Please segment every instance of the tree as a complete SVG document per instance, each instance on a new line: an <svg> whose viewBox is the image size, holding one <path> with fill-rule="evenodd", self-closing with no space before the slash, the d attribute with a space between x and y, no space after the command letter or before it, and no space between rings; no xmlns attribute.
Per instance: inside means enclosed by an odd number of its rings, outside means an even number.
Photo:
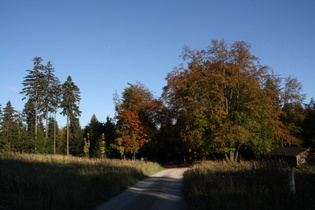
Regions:
<svg viewBox="0 0 315 210"><path fill-rule="evenodd" d="M83 151L86 157L89 157L89 150L90 146L89 133L87 133L87 138L84 138L84 144Z"/></svg>
<svg viewBox="0 0 315 210"><path fill-rule="evenodd" d="M54 114L54 118L53 135L53 146L53 152L55 155L56 151L56 140L57 136L56 132L58 131L58 127L56 118L57 114L57 111L60 106L61 101L62 87L58 78L55 78L55 80L53 80L52 86L52 90L50 94L51 94L52 102L51 100L52 110Z"/></svg>
<svg viewBox="0 0 315 210"><path fill-rule="evenodd" d="M70 121L74 122L79 115L80 117L81 112L79 109L78 103L80 102L80 90L75 84L70 76L68 76L67 80L62 86L62 97L61 106L62 110L61 114L62 114L67 117L67 126L66 131L67 129L66 139L67 149L66 154L69 155L69 147L70 127Z"/></svg>
<svg viewBox="0 0 315 210"><path fill-rule="evenodd" d="M106 158L106 154L107 150L106 146L105 137L104 133L102 133L100 144L99 146L101 155L102 158Z"/></svg>
<svg viewBox="0 0 315 210"><path fill-rule="evenodd" d="M10 101L8 101L6 105L7 106L3 108L3 112L1 118L1 143L0 148L4 150L11 151L12 149L12 143L11 141L15 139L17 135L16 128L16 123L15 121L17 116L16 112L12 106Z"/></svg>
<svg viewBox="0 0 315 210"><path fill-rule="evenodd" d="M156 137L158 130L159 125L158 116L162 106L161 100L155 98L151 92L144 85L137 81L136 85L128 83L128 87L123 90L121 100L117 94L116 94L114 98L115 108L118 116L122 114L123 112L127 111L136 112L140 122L143 127L144 131L150 140L154 139L154 140L158 139ZM156 143L156 141L150 141L150 145L146 143L139 152L143 155L147 156L152 154L152 147L150 147ZM119 118L118 120L118 125L121 124Z"/></svg>
<svg viewBox="0 0 315 210"><path fill-rule="evenodd" d="M275 105L277 104L276 98L277 92L266 87L271 84L272 79L272 75L268 74L268 67L260 65L259 59L250 53L250 45L244 41L235 42L230 45L226 44L224 40L220 41L214 40L207 50L190 50L187 46L184 50L182 58L187 62L168 74L167 79L167 86L164 88L163 95L169 108L174 112L174 117L175 123L180 129L180 137L186 146L185 150L188 155L194 157L199 154L205 155L209 154L211 148L226 155L226 159L232 161L237 161L240 149L245 145L250 147L258 153L264 153L277 146L284 145L288 143L296 143L296 139L291 136L288 131L279 119L282 113L281 109Z"/></svg>
<svg viewBox="0 0 315 210"><path fill-rule="evenodd" d="M121 139L120 137L115 139L115 143L110 144L110 146L114 149L115 149L119 152L121 159L125 159L125 147L123 145L122 137Z"/></svg>
<svg viewBox="0 0 315 210"><path fill-rule="evenodd" d="M282 105L283 103L282 110L284 111L284 115L282 117L282 121L290 132L293 135L298 138L300 136L302 129L301 127L303 122L305 118L305 112L303 108L303 102L305 99L305 94L302 94L302 85L296 78L288 77L284 79L284 83L285 82L283 91L281 92L282 100Z"/></svg>
<svg viewBox="0 0 315 210"><path fill-rule="evenodd" d="M54 70L53 66L50 61L49 61L45 67L44 65L43 74L43 80L45 81L43 87L42 91L43 93L43 101L42 105L43 113L45 116L46 124L45 128L46 134L46 139L48 139L48 132L49 128L48 124L49 120L49 112L53 112L56 114L58 106L60 102L60 94L61 96L60 84L59 80L54 74Z"/></svg>
<svg viewBox="0 0 315 210"><path fill-rule="evenodd" d="M314 147L315 145L315 103L313 97L308 104L305 104L305 118L302 124L302 130L301 134L303 141L303 146L312 147Z"/></svg>
<svg viewBox="0 0 315 210"><path fill-rule="evenodd" d="M122 112L119 116L118 128L119 128L118 132L120 136L123 143L124 149L125 152L129 152L133 155L133 159L135 159L135 155L142 146L146 143L150 141L150 139L146 133L144 128L142 125L137 112L135 111L129 111L127 110Z"/></svg>
<svg viewBox="0 0 315 210"><path fill-rule="evenodd" d="M106 153L107 157L109 157L113 158L118 157L118 153L115 151L119 151L118 152L120 151L112 147L112 145L115 145L117 137L118 139L117 131L116 133L117 127L115 122L112 118L108 117L107 116L106 121L104 124L104 128L103 129L106 141L105 140ZM115 150L112 150L113 149Z"/></svg>
<svg viewBox="0 0 315 210"><path fill-rule="evenodd" d="M50 116L49 118L48 129L49 133L48 131L48 149L49 153L56 154L57 141L58 141L60 137L59 136L59 132L58 123L55 118Z"/></svg>
<svg viewBox="0 0 315 210"><path fill-rule="evenodd" d="M80 155L82 154L83 140L83 134L81 126L78 118L74 118L70 119L70 130L69 145L70 153L74 155Z"/></svg>
<svg viewBox="0 0 315 210"><path fill-rule="evenodd" d="M86 137L88 133L90 137L89 136L91 147L90 153L92 157L99 157L101 156L100 151L100 143L102 135L104 132L104 127L103 123L99 122L95 114L93 114L89 123L84 129L84 134Z"/></svg>
<svg viewBox="0 0 315 210"><path fill-rule="evenodd" d="M32 103L33 104L34 112L34 128L35 140L37 137L37 131L38 119L40 108L43 102L43 91L45 84L43 71L44 69L44 65L42 64L43 60L41 57L37 57L33 58L34 66L32 70L27 70L28 74L28 75L24 77L23 85L24 87L20 93L25 95L25 96L22 100L28 98L28 103Z"/></svg>

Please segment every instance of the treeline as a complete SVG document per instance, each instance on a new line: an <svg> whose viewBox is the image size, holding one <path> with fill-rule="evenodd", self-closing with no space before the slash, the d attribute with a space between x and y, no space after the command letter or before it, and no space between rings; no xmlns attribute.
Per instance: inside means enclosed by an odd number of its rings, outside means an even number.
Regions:
<svg viewBox="0 0 315 210"><path fill-rule="evenodd" d="M228 44L223 41L213 40L207 49L192 50L185 46L182 56L184 62L166 76L167 84L164 88L161 96L157 97L141 83L128 84L121 95L115 94L114 99L116 114L115 119L107 118L106 122L100 122L94 114L89 124L82 129L79 123L80 109L79 111L80 91L70 77L62 85L54 74L54 69L50 61L45 65L40 57L34 57L34 67L24 79L22 92L27 100L23 113L16 112L9 101L1 110L0 121L0 150L43 153L55 153L90 156L92 157L127 158L145 157L162 162L181 160L190 161L221 156L231 161L237 161L240 155L245 158L264 154L277 147L290 146L314 146L315 140L315 105L313 99L308 104L304 104L305 96L302 92L302 86L298 80L292 77L282 78L274 73L268 66L261 65L259 59L250 53L250 44L241 41ZM59 112L67 117L67 126L59 129L55 115Z"/></svg>

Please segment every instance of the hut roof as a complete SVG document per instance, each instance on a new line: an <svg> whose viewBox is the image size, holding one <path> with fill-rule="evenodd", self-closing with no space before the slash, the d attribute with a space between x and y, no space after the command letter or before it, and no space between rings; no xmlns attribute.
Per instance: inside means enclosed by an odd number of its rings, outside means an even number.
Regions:
<svg viewBox="0 0 315 210"><path fill-rule="evenodd" d="M278 148L268 153L267 154L267 155L278 156L296 156L305 151L309 151L312 149L309 147L281 147L283 148Z"/></svg>

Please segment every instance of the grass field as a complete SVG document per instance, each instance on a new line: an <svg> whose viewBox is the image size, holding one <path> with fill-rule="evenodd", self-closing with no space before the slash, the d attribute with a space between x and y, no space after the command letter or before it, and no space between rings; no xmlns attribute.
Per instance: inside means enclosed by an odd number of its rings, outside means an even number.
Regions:
<svg viewBox="0 0 315 210"><path fill-rule="evenodd" d="M243 162L239 164L229 164L222 162L213 162L204 162L185 172L184 176L185 190L186 198L190 209L256 209L304 209L315 209L315 167L307 167L295 169L296 194L290 193L289 180L289 175L290 168L271 161L264 161L254 162L256 170L253 170L253 162Z"/></svg>
<svg viewBox="0 0 315 210"><path fill-rule="evenodd" d="M103 202L107 200L146 177L162 169L162 167L156 163L140 161L117 160L99 159L90 159L57 155L41 155L29 154L7 153L0 153L0 209L93 209Z"/></svg>

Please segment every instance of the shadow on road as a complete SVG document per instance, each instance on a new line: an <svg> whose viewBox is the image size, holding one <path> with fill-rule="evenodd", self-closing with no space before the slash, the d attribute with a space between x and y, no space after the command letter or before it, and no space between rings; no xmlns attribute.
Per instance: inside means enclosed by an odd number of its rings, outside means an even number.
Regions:
<svg viewBox="0 0 315 210"><path fill-rule="evenodd" d="M170 209L174 210L178 209L186 209L186 205L183 196L184 196L182 191L183 185L183 175L184 170L180 169L171 169L167 170L161 171L154 175L145 179L109 201L104 204L97 209L129 209L146 210L150 209L154 210L161 209L165 210Z"/></svg>

